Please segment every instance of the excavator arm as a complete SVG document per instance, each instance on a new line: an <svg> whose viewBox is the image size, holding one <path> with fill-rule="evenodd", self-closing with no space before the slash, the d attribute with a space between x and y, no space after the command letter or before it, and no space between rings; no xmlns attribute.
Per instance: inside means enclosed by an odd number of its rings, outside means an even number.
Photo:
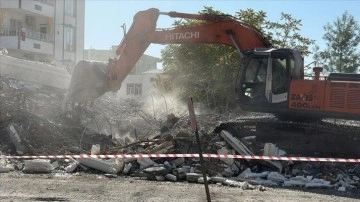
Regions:
<svg viewBox="0 0 360 202"><path fill-rule="evenodd" d="M254 27L246 23L237 20L229 16L222 15L202 14L191 14L172 12L160 12L157 8L152 8L147 10L138 12L134 17L132 25L121 42L116 52L117 57L106 67L101 68L105 75L100 76L106 85L97 85L102 87L97 89L98 93L90 93L92 96L85 96L81 91L86 91L91 92L92 86L91 82L82 82L80 78L91 78L83 75L84 73L88 74L88 68L83 65L75 68L72 80L70 86L70 98L74 101L84 101L94 99L108 91L116 91L120 89L121 84L151 43L158 44L222 44L231 46L238 50L240 54L244 51L256 48L268 48L272 47L271 43ZM166 15L170 17L199 20L199 24L192 26L187 26L168 29L157 29L156 24L160 15ZM78 85L81 83L88 83L88 85Z"/></svg>

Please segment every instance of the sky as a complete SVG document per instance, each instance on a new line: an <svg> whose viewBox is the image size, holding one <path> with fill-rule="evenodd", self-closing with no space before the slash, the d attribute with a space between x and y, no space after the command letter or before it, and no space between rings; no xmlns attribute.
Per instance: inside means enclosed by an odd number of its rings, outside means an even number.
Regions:
<svg viewBox="0 0 360 202"><path fill-rule="evenodd" d="M311 39L314 39L321 49L326 47L325 43L322 37L324 33L323 27L328 23L332 23L346 11L353 16L360 24L360 1L356 0L281 0L240 0L236 1L228 0L192 0L187 1L177 0L172 1L166 0L155 1L151 0L85 0L85 30L84 49L90 48L108 50L114 45L119 45L123 36L123 29L120 27L125 23L128 29L131 25L133 16L139 11L151 8L157 8L161 11L166 12L173 11L187 13L197 13L206 6L211 6L214 10L218 10L227 14L234 15L236 11L245 10L251 8L257 11L264 11L270 21L279 21L281 12L290 14L293 18L302 20L302 25L300 34ZM170 17L161 15L157 23L157 28L170 28L175 19ZM160 58L161 54L161 50L165 46L152 44L147 50L145 54ZM312 58L305 58L305 64L312 62Z"/></svg>

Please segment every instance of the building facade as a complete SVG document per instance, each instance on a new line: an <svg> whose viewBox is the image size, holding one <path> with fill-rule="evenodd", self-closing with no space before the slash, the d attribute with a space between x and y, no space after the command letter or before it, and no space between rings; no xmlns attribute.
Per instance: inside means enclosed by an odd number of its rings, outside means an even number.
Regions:
<svg viewBox="0 0 360 202"><path fill-rule="evenodd" d="M121 99L133 99L138 100L142 99L147 96L153 91L155 90L154 85L156 76L162 73L162 71L157 69L157 65L160 61L160 59L155 57L143 54L129 74L123 82L121 87L117 94ZM115 58L117 46L113 46L110 50L100 50L92 49L84 50L84 59L94 61L103 61L107 62L111 58Z"/></svg>
<svg viewBox="0 0 360 202"><path fill-rule="evenodd" d="M52 64L61 67L71 68L79 61L83 59L84 39L85 0L0 0L0 48L6 48L10 56Z"/></svg>

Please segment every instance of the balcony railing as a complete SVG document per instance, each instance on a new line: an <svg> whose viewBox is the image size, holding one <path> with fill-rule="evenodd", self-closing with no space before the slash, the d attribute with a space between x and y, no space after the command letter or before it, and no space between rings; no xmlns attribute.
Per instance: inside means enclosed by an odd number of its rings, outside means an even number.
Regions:
<svg viewBox="0 0 360 202"><path fill-rule="evenodd" d="M47 42L51 42L50 43L54 42L53 38L52 38L47 34L42 33L38 32L30 31L31 30L26 30L26 34L25 37L31 39ZM21 36L21 31L17 29L3 28L1 28L0 31L0 36Z"/></svg>

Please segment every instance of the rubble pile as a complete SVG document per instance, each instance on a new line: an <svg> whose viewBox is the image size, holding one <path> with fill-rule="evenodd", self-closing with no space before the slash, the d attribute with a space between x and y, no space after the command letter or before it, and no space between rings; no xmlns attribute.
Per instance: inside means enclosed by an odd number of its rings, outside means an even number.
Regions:
<svg viewBox="0 0 360 202"><path fill-rule="evenodd" d="M13 79L1 79L0 97L0 155L33 155L78 154L190 154L199 152L194 133L190 127L187 112L180 115L168 114L162 119L156 118L143 111L141 104L134 102L128 102L123 105L111 101L105 96L91 107L80 107L72 112L63 112L63 101L65 93L51 88L22 83ZM315 188L332 188L341 191L360 188L360 165L335 163L272 161L236 159L226 158L205 158L204 167L207 174L207 180L211 183L248 189L254 189L265 190L264 186L277 186ZM199 158L145 158L107 159L84 158L70 159L40 159L28 160L0 159L0 173L4 172L19 171L26 173L49 173L53 174L62 173L90 172L101 173L108 177L128 176L138 179L161 181L180 181L194 183L205 183ZM254 139L250 137L239 139L227 131L222 131L218 134L213 132L216 125L229 118L219 115L197 115L202 152L212 154L231 154L281 156L287 153L272 143L266 143L254 152L254 147L249 147Z"/></svg>

